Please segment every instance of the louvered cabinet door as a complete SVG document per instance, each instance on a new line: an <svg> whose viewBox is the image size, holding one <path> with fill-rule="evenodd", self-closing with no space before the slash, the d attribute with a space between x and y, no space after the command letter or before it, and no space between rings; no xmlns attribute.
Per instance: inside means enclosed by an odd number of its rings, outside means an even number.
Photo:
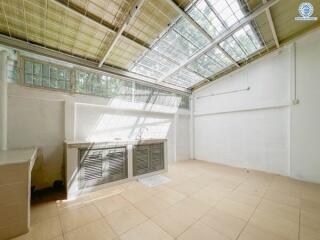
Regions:
<svg viewBox="0 0 320 240"><path fill-rule="evenodd" d="M80 154L79 163L80 173L79 178L80 176L80 188L88 187L91 186L95 185L100 181L102 180L103 174L103 167L102 150L92 150L80 149Z"/></svg>
<svg viewBox="0 0 320 240"><path fill-rule="evenodd" d="M136 176L148 173L150 170L150 164L149 160L150 156L150 149L149 145L135 145L133 151L133 175Z"/></svg>
<svg viewBox="0 0 320 240"><path fill-rule="evenodd" d="M150 165L151 171L158 171L164 169L164 144L162 143L158 143L160 144L151 144L150 147Z"/></svg>
<svg viewBox="0 0 320 240"><path fill-rule="evenodd" d="M116 181L119 180L124 179L128 177L127 158L127 151L125 147L120 147L122 148L107 149L108 153L107 153L105 161L105 166L104 174L106 174L106 178L108 182Z"/></svg>

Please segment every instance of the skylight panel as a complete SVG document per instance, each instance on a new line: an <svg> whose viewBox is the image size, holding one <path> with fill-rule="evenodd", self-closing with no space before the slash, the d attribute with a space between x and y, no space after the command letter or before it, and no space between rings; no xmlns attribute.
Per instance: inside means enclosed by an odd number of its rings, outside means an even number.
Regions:
<svg viewBox="0 0 320 240"><path fill-rule="evenodd" d="M159 79L163 77L164 75L161 73L154 70L152 70L152 69L142 65L138 65L140 64L138 63L130 70L135 73L136 73L149 77L156 79Z"/></svg>
<svg viewBox="0 0 320 240"><path fill-rule="evenodd" d="M178 86L189 88L199 82L203 80L203 78L192 72L186 69L183 69L173 75L168 79L164 81Z"/></svg>
<svg viewBox="0 0 320 240"><path fill-rule="evenodd" d="M246 55L239 45L238 44L233 37L229 37L229 38L222 42L220 45L234 60L238 61L246 57Z"/></svg>
<svg viewBox="0 0 320 240"><path fill-rule="evenodd" d="M201 76L208 77L214 74L222 69L222 66L217 62L213 59L207 55L203 55L192 63L188 65L188 68L200 74Z"/></svg>
<svg viewBox="0 0 320 240"><path fill-rule="evenodd" d="M188 22L185 18L181 18L174 27L175 31L179 32L179 33L191 42L198 48L201 48L208 44L209 44L209 40L197 29Z"/></svg>
<svg viewBox="0 0 320 240"><path fill-rule="evenodd" d="M212 49L206 53L209 56L217 62L224 67L228 67L228 66L232 65L233 62L221 51L217 48L214 48Z"/></svg>
<svg viewBox="0 0 320 240"><path fill-rule="evenodd" d="M244 17L244 14L242 10L238 0L207 0L216 11L219 15L219 17L227 24L228 28L240 20Z"/></svg>
<svg viewBox="0 0 320 240"><path fill-rule="evenodd" d="M204 29L208 32L208 34L212 36L212 37L216 37L219 33L223 32L225 29L220 21L204 0L200 0L191 10L189 10L188 14Z"/></svg>

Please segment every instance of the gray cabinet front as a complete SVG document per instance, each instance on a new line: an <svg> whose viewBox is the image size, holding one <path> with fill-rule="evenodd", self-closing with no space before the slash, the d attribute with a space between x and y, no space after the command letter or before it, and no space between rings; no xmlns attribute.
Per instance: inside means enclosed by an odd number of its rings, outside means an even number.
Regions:
<svg viewBox="0 0 320 240"><path fill-rule="evenodd" d="M79 167L80 171L79 178L80 188L83 188L124 179L128 177L127 156L127 151L126 147L116 147L114 148L90 149L79 149Z"/></svg>
<svg viewBox="0 0 320 240"><path fill-rule="evenodd" d="M153 144L147 144L135 145L133 149L133 176L137 176L152 172L158 171L164 169L164 144L162 143L155 143Z"/></svg>

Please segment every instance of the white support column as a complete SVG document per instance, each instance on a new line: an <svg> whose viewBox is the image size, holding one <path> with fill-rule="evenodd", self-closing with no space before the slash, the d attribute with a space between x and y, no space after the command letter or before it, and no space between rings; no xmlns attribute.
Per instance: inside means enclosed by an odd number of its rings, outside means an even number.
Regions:
<svg viewBox="0 0 320 240"><path fill-rule="evenodd" d="M4 50L0 52L0 106L1 110L0 119L1 122L0 129L1 136L0 141L0 146L1 150L7 150L7 129L8 109L8 94L7 73L7 63L8 51Z"/></svg>
<svg viewBox="0 0 320 240"><path fill-rule="evenodd" d="M65 103L65 140L69 141L73 141L76 140L75 137L76 131L75 127L76 123L76 106L74 101L72 100L66 100Z"/></svg>
<svg viewBox="0 0 320 240"><path fill-rule="evenodd" d="M189 128L190 134L190 159L193 160L195 159L195 155L194 150L195 152L194 145L194 99L195 99L193 95L191 95L190 99L190 124Z"/></svg>
<svg viewBox="0 0 320 240"><path fill-rule="evenodd" d="M178 119L179 117L177 113L175 114L174 115L174 120L173 120L174 122L173 127L174 125L173 142L173 153L174 157L173 162L177 162L177 129Z"/></svg>

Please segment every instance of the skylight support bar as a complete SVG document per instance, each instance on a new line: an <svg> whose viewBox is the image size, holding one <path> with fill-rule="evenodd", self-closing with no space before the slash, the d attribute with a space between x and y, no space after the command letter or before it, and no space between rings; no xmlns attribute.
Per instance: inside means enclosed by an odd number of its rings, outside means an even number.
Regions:
<svg viewBox="0 0 320 240"><path fill-rule="evenodd" d="M228 52L226 52L218 43L217 47L233 64L237 67L240 68L240 66L238 62L232 58Z"/></svg>
<svg viewBox="0 0 320 240"><path fill-rule="evenodd" d="M191 24L204 35L207 39L211 41L212 39L210 35L197 23L182 9L172 0L166 0L170 5L171 6L182 16Z"/></svg>
<svg viewBox="0 0 320 240"><path fill-rule="evenodd" d="M87 15L85 15L73 7L72 8L71 4L68 5L61 0L48 0L73 13L82 18L84 18L92 23L100 25L102 27L108 31L114 33L116 33L115 29L114 31L114 26L109 26L103 23L103 19L100 21L98 21L91 17ZM149 49L150 49L147 43L145 43L141 40L137 39L134 39L128 36L124 35L123 36L123 37L132 42L148 50Z"/></svg>
<svg viewBox="0 0 320 240"><path fill-rule="evenodd" d="M160 82L164 81L166 79L176 73L181 69L193 62L196 59L201 56L214 47L215 47L221 42L225 40L231 36L237 31L262 13L264 12L272 6L278 3L281 0L269 0L267 3L263 4L255 10L250 14L242 19L231 27L225 32L223 33L212 42L205 47L190 58L184 62L178 67L171 72L165 77L158 82Z"/></svg>
<svg viewBox="0 0 320 240"><path fill-rule="evenodd" d="M277 48L281 47L280 46L277 34L275 28L272 16L269 7L267 10L266 8L266 13L268 21L273 37ZM268 0L263 0L264 5L267 1Z"/></svg>
<svg viewBox="0 0 320 240"><path fill-rule="evenodd" d="M144 2L146 1L144 0L138 0L134 2L134 3L125 20L118 31L117 32L106 52L100 61L98 65L100 67L102 66L107 58L118 41L122 35L125 29L136 16Z"/></svg>
<svg viewBox="0 0 320 240"><path fill-rule="evenodd" d="M215 15L221 23L225 29L228 29L228 27L224 20L222 19L215 9L211 4L211 3L208 2L208 0L204 0L210 9ZM237 61L232 58L229 53L228 53L221 47L219 46L221 45L217 45L217 48L225 54L230 61L239 68L240 66L237 62ZM241 49L241 46L237 40L233 36L233 38L237 43L240 47Z"/></svg>

